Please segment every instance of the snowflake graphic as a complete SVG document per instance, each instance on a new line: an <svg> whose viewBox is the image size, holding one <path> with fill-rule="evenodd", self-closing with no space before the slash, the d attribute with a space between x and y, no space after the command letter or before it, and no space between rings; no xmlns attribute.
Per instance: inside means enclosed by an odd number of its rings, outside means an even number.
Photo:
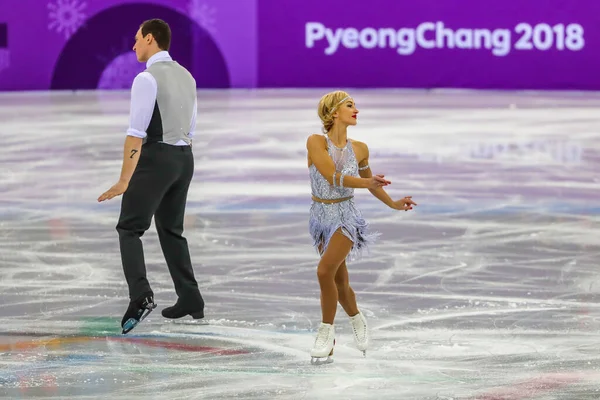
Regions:
<svg viewBox="0 0 600 400"><path fill-rule="evenodd" d="M216 32L216 28L215 24L216 22L215 15L217 10L213 7L206 4L201 1L203 0L190 0L189 4L188 9L189 14L192 19L209 32L214 34Z"/></svg>
<svg viewBox="0 0 600 400"><path fill-rule="evenodd" d="M132 51L118 56L106 67L101 76L97 88L102 90L123 89L129 89L136 75L145 69L145 64L137 62L136 54Z"/></svg>
<svg viewBox="0 0 600 400"><path fill-rule="evenodd" d="M48 29L64 34L66 40L84 23L86 16L82 11L88 6L84 1L76 0L57 0L53 3L48 3L49 15L50 22L48 25Z"/></svg>
<svg viewBox="0 0 600 400"><path fill-rule="evenodd" d="M10 66L10 54L8 50L6 49L0 49L0 71L2 71L6 69Z"/></svg>

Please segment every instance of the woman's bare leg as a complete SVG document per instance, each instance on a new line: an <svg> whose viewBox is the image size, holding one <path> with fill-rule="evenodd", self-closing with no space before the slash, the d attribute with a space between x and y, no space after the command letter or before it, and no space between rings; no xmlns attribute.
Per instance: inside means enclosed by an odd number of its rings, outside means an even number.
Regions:
<svg viewBox="0 0 600 400"><path fill-rule="evenodd" d="M349 284L349 279L348 272L345 260L344 260L338 269L335 278L335 282L337 287L338 295L338 299L340 304L343 308L346 313L350 316L356 316L359 312L354 291Z"/></svg>
<svg viewBox="0 0 600 400"><path fill-rule="evenodd" d="M337 308L338 298L338 289L335 278L340 266L342 265L353 246L353 242L344 235L338 230L333 235L325 252L321 258L317 270L317 274L321 290L322 323L333 324Z"/></svg>

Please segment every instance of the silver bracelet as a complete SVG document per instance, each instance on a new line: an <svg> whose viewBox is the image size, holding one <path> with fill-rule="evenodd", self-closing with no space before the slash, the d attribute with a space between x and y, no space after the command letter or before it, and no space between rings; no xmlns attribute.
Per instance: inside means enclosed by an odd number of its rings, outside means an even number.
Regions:
<svg viewBox="0 0 600 400"><path fill-rule="evenodd" d="M359 167L359 170L365 170L369 168L369 165L367 165L363 167Z"/></svg>
<svg viewBox="0 0 600 400"><path fill-rule="evenodd" d="M344 173L341 174L340 182L340 186L341 188L345 187L343 185L343 181L346 174Z"/></svg>

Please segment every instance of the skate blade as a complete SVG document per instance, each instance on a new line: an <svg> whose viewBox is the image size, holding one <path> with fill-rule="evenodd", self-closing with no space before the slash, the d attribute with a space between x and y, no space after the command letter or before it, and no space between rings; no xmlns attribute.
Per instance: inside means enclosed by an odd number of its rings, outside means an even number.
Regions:
<svg viewBox="0 0 600 400"><path fill-rule="evenodd" d="M157 305L152 303L151 307L153 308L147 308L143 313L138 322L135 318L131 318L127 320L123 326L123 329L122 334L126 334L132 330L141 322L155 309Z"/></svg>
<svg viewBox="0 0 600 400"><path fill-rule="evenodd" d="M321 365L333 363L333 357L329 356L327 357L311 357L311 364L314 365Z"/></svg>
<svg viewBox="0 0 600 400"><path fill-rule="evenodd" d="M178 325L209 325L209 322L203 319L177 319L175 320L169 320L169 322Z"/></svg>
<svg viewBox="0 0 600 400"><path fill-rule="evenodd" d="M359 351L363 354L364 357L366 357L366 352L369 346L368 343L359 343L359 342L355 340L355 342L354 342L357 349Z"/></svg>

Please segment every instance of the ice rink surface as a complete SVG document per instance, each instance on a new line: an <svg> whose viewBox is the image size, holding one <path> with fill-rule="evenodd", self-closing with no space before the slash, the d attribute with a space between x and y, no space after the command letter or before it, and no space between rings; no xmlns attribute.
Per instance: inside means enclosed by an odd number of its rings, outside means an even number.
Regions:
<svg viewBox="0 0 600 400"><path fill-rule="evenodd" d="M96 198L118 180L129 109L129 92L37 93L3 93L0 101L0 398L138 399L264 399L583 400L600 398L600 289L598 204L600 93L569 93L352 90L359 110L359 125L349 129L349 137L369 144L371 169L393 181L387 192L397 199L410 194L419 205L413 212L392 211L364 190L357 190L356 201L373 229L383 234L367 258L349 265L351 283L371 327L372 345L365 359L354 345L348 319L340 306L336 320L337 340L333 365L311 366L309 353L320 318L318 283L316 277L317 254L311 246L307 218L311 200L305 146L307 136L320 130L315 104L326 90L199 91L198 129L194 146L196 169L187 207L186 234L206 307L206 321L173 323L162 318L159 311L175 302L174 290L153 227L143 237L149 278L159 307L129 335L121 335L119 324L128 302L115 228L121 199L97 204Z"/></svg>

